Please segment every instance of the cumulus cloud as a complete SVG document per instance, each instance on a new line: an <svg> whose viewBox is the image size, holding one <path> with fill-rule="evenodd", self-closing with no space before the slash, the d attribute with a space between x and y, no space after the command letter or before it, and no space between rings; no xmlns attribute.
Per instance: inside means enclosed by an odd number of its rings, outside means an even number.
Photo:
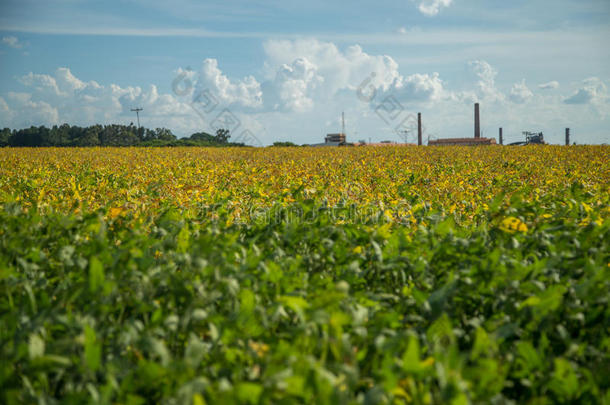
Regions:
<svg viewBox="0 0 610 405"><path fill-rule="evenodd" d="M0 94L0 122L9 127L17 128L32 125L51 125L66 122L75 125L84 125L134 122L136 117L130 108L143 107L142 125L150 128L168 127L181 136L200 131L213 131L212 123L226 107L241 122L232 139L238 139L245 129L252 131L264 144L281 139L302 143L321 141L324 133L336 131L340 128L341 111L346 111L349 139L402 139L396 130L410 110L421 111L425 117L435 117L426 121L426 133L433 136L462 136L472 133L472 102L483 102L483 129L487 132L502 125L507 132L519 132L521 128L508 128L509 121L543 129L548 122L562 127L592 122L607 110L608 93L606 84L597 78L586 79L567 99L549 93L536 95L536 103L530 102L534 95L523 80L508 88L505 96L497 83L498 71L486 61L481 60L469 62L473 80L463 82L465 87L452 91L438 73L412 72L401 74L395 60L389 56L370 54L357 45L341 48L332 43L313 40L269 41L264 44L266 60L261 77L234 78L223 72L216 59L205 59L198 70L178 69L176 74L181 80L172 93L163 93L154 85L145 87L104 84L85 80L65 67L48 74L31 72L18 79L25 88L23 92ZM404 108L388 121L379 115L379 107L388 95L395 96ZM193 105L199 90L210 91L214 100L209 110L200 112L209 106ZM572 104L594 104L574 116Z"/></svg>
<svg viewBox="0 0 610 405"><path fill-rule="evenodd" d="M18 37L12 36L6 36L2 38L2 43L7 45L12 48L16 49L20 49L23 48L23 43L19 41Z"/></svg>
<svg viewBox="0 0 610 405"><path fill-rule="evenodd" d="M304 58L317 67L317 75L324 78L326 96L332 96L338 91L344 89L354 90L368 77L374 74L373 83L374 87L380 87L386 90L399 75L398 70L398 65L394 59L386 55L369 55L358 45L349 46L342 52L334 43L312 40L272 40L265 42L264 47L267 58L266 64L269 76L274 77L279 69L284 65L289 65L299 58Z"/></svg>
<svg viewBox="0 0 610 405"><path fill-rule="evenodd" d="M231 105L236 105L246 107L258 107L262 105L262 96L261 87L257 80L252 76L233 82L219 70L217 59L205 59L202 66L199 86L205 88L213 92L222 102Z"/></svg>
<svg viewBox="0 0 610 405"><path fill-rule="evenodd" d="M31 72L17 79L26 87L27 92L8 93L5 105L0 105L0 114L7 124L17 128L32 125L53 125L65 122L75 125L91 125L97 123L127 123L134 120L130 108L143 107L147 127L167 127L182 129L200 122L188 105L178 100L170 94L159 94L157 87L152 85L147 89L132 86L124 87L113 84L103 86L94 81L85 82L77 77L67 68L61 67L56 70L54 74L39 74Z"/></svg>
<svg viewBox="0 0 610 405"><path fill-rule="evenodd" d="M495 79L498 73L496 69L491 66L488 62L481 60L469 61L469 65L471 69L479 79L476 85L476 94L478 99L490 101L501 101L505 99L504 95L496 88Z"/></svg>
<svg viewBox="0 0 610 405"><path fill-rule="evenodd" d="M511 101L516 103L521 104L526 102L533 97L533 93L531 91L527 86L524 78L522 81L513 85L509 96Z"/></svg>
<svg viewBox="0 0 610 405"><path fill-rule="evenodd" d="M419 2L418 8L421 13L429 17L436 16L440 11L443 8L449 7L452 4L453 0L423 0Z"/></svg>
<svg viewBox="0 0 610 405"><path fill-rule="evenodd" d="M577 90L574 94L564 100L564 103L569 104L594 104L604 102L608 99L607 87L603 81L596 77L594 77L583 80L583 86Z"/></svg>
<svg viewBox="0 0 610 405"><path fill-rule="evenodd" d="M399 100L407 102L432 102L441 100L445 94L443 87L443 83L439 76L436 72L431 75L427 74L414 74L405 78L401 77L397 78L388 92L396 96Z"/></svg>
<svg viewBox="0 0 610 405"><path fill-rule="evenodd" d="M271 110L283 110L301 112L309 111L314 107L314 95L319 92L324 82L324 78L318 74L318 67L306 58L299 58L290 64L284 64L279 68L273 81L265 83L264 89L266 102Z"/></svg>
<svg viewBox="0 0 610 405"><path fill-rule="evenodd" d="M49 92L55 95L64 95L60 90L54 77L44 74L35 74L31 72L18 79L24 85L29 87L33 87L36 91L41 92Z"/></svg>
<svg viewBox="0 0 610 405"><path fill-rule="evenodd" d="M538 88L543 90L556 89L559 87L559 82L555 81L549 81L551 82L543 83L538 85Z"/></svg>
<svg viewBox="0 0 610 405"><path fill-rule="evenodd" d="M59 121L59 114L57 109L45 101L32 99L32 94L23 92L8 92L8 102L12 107L9 113L14 122L16 127L26 127L34 125L41 125L42 123L57 124Z"/></svg>

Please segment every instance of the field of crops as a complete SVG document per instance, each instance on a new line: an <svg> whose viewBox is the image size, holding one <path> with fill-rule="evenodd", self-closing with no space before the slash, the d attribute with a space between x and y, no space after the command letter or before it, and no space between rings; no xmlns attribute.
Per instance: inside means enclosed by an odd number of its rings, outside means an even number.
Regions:
<svg viewBox="0 0 610 405"><path fill-rule="evenodd" d="M0 149L0 403L238 404L315 403L324 404L610 403L610 147L601 146L492 147L238 148L98 148Z"/></svg>

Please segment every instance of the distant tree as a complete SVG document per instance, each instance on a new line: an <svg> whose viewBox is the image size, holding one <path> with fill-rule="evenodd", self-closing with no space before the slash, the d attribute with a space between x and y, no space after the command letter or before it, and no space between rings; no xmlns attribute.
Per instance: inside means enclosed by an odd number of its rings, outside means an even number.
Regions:
<svg viewBox="0 0 610 405"><path fill-rule="evenodd" d="M163 128L157 128L154 130L146 129L142 129L143 137L139 139L146 141L154 141L158 140L167 141L172 141L177 139L175 135L169 129ZM138 129L135 129L134 133L138 133Z"/></svg>
<svg viewBox="0 0 610 405"><path fill-rule="evenodd" d="M9 146L43 146L44 142L40 129L45 128L43 127L38 128L33 126L32 127L16 131L9 140Z"/></svg>
<svg viewBox="0 0 610 405"><path fill-rule="evenodd" d="M83 135L79 137L79 138L75 140L74 145L79 146L97 146L101 145L100 136L101 132L103 131L103 127L100 125L95 125L84 129Z"/></svg>
<svg viewBox="0 0 610 405"><path fill-rule="evenodd" d="M215 136L205 132L198 132L193 134L192 134L189 139L195 141L201 141L205 142L214 143L218 140Z"/></svg>
<svg viewBox="0 0 610 405"><path fill-rule="evenodd" d="M9 145L9 141L12 134L11 130L9 128L5 128L0 131L0 147L7 146Z"/></svg>
<svg viewBox="0 0 610 405"><path fill-rule="evenodd" d="M216 142L223 144L227 143L229 138L230 138L230 131L227 129L223 129L221 128L216 131Z"/></svg>
<svg viewBox="0 0 610 405"><path fill-rule="evenodd" d="M171 132L171 130L164 128L157 128L155 131L156 135L156 139L162 140L165 141L172 141L177 139L175 135Z"/></svg>
<svg viewBox="0 0 610 405"><path fill-rule="evenodd" d="M47 146L68 146L71 142L71 128L69 124L65 123L58 127L54 126L51 130L49 134L49 141Z"/></svg>
<svg viewBox="0 0 610 405"><path fill-rule="evenodd" d="M227 129L220 129L215 136L204 132L193 133L190 138L178 139L168 128L157 128L153 130L144 128L137 128L133 125L124 125L112 124L103 126L98 124L88 127L71 126L67 123L49 128L43 126L10 131L9 127L0 131L0 146L28 146L32 147L45 146L174 146L246 146L242 144L229 142L230 134Z"/></svg>
<svg viewBox="0 0 610 405"><path fill-rule="evenodd" d="M299 146L289 141L275 141L272 146L277 147L294 147Z"/></svg>
<svg viewBox="0 0 610 405"><path fill-rule="evenodd" d="M112 124L104 127L100 135L100 142L102 146L136 146L140 141L135 132L135 128L128 126Z"/></svg>

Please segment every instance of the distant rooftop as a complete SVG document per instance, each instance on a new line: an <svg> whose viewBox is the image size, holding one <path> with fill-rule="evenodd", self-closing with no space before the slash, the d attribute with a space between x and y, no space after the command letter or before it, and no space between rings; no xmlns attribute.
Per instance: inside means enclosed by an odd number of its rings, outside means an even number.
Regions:
<svg viewBox="0 0 610 405"><path fill-rule="evenodd" d="M463 146L484 145L491 145L496 144L496 140L493 138L443 138L445 139L431 140L428 143L429 146L438 146L459 145Z"/></svg>

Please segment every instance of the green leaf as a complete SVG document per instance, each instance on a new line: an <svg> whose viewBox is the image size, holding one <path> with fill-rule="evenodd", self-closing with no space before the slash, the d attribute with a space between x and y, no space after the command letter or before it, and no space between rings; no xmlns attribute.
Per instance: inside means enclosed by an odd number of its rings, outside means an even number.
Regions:
<svg viewBox="0 0 610 405"><path fill-rule="evenodd" d="M579 390L579 384L578 377L574 371L572 364L564 358L556 358L554 361L554 369L552 381L549 384L552 391L562 400L571 400L576 398Z"/></svg>
<svg viewBox="0 0 610 405"><path fill-rule="evenodd" d="M259 384L247 382L241 382L236 387L237 397L240 402L252 404L258 403L260 396L263 391L263 387Z"/></svg>
<svg viewBox="0 0 610 405"><path fill-rule="evenodd" d="M96 335L94 329L87 324L84 329L85 340L84 357L86 366L91 370L95 371L99 368L101 360L101 344L97 340Z"/></svg>
<svg viewBox="0 0 610 405"><path fill-rule="evenodd" d="M100 260L96 257L91 257L89 264L89 288L91 292L96 292L103 284L105 280L105 277L103 265Z"/></svg>
<svg viewBox="0 0 610 405"><path fill-rule="evenodd" d="M177 236L176 237L176 251L179 253L186 253L190 245L190 233L188 225L185 224L181 229Z"/></svg>
<svg viewBox="0 0 610 405"><path fill-rule="evenodd" d="M45 343L43 339L37 334L33 334L29 336L28 343L28 351L30 359L35 359L44 355L45 349Z"/></svg>
<svg viewBox="0 0 610 405"><path fill-rule="evenodd" d="M402 367L405 372L418 373L421 371L420 360L420 348L418 338L410 335L407 349L402 357L403 363L403 367Z"/></svg>

